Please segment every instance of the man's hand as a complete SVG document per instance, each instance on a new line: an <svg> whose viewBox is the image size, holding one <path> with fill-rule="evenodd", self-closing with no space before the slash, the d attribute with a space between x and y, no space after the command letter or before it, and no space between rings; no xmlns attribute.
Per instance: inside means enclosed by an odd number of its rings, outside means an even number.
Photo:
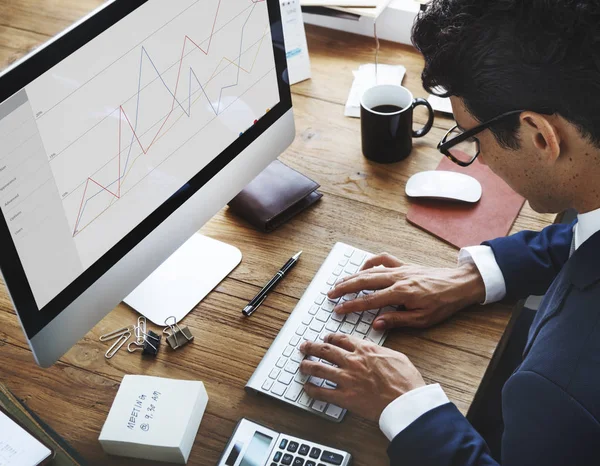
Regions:
<svg viewBox="0 0 600 466"><path fill-rule="evenodd" d="M483 302L485 298L485 285L475 264L468 264L455 268L433 268L414 265L406 265L396 258L387 254L382 254L367 260L359 272L338 282L328 295L333 300L348 294L357 293L364 290L376 290L372 293L362 294L357 299L346 301L342 298L334 311L342 314L377 309L392 305L405 307L399 311L385 314L375 320L374 327L379 330L405 326L414 327L427 327L443 321L458 311L470 305Z"/></svg>
<svg viewBox="0 0 600 466"><path fill-rule="evenodd" d="M325 343L304 342L300 349L302 353L328 361L339 367L335 367L323 363L304 360L299 368L302 373L324 379L337 384L335 389L318 387L309 381L304 386L306 393L312 398L334 404L373 421L378 421L386 406L400 396L407 392L426 385L422 377L406 356L401 353L352 337L340 334L330 334L325 339Z"/></svg>

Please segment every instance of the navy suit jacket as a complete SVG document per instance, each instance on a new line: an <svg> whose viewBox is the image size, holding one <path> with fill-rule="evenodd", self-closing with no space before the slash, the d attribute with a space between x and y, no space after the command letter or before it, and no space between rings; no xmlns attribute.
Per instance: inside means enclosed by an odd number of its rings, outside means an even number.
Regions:
<svg viewBox="0 0 600 466"><path fill-rule="evenodd" d="M522 363L507 381L502 392L502 409L504 425L501 453L502 465L585 466L600 465L600 232L590 238L569 258L573 224L551 226L540 232L524 232L489 242L506 281L507 298L514 299L547 293L530 329ZM391 442L388 452L392 465L447 466L496 465L484 441L453 404L448 403L426 413L405 429Z"/></svg>

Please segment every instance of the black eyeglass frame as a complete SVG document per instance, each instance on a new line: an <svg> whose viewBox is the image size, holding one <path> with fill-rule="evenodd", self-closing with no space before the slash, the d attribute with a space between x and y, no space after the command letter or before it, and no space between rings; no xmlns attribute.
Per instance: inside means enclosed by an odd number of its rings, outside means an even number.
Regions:
<svg viewBox="0 0 600 466"><path fill-rule="evenodd" d="M526 110L514 110L502 114L487 121L469 130L463 132L457 136L447 141L448 136L456 129L458 128L458 123L449 129L440 142L437 147L439 151L453 162L462 167L466 167L472 164L478 156L480 152L480 142L475 136L477 134L508 117L514 115L524 112ZM459 160L448 151L453 147L469 138L473 138L477 146L477 152L469 162L464 162Z"/></svg>

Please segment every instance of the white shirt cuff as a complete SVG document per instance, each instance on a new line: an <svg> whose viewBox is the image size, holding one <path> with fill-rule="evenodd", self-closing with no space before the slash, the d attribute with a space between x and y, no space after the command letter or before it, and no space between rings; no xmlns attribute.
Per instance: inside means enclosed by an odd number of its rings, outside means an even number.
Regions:
<svg viewBox="0 0 600 466"><path fill-rule="evenodd" d="M384 410L380 416L379 425L381 430L390 442L401 432L421 416L429 411L449 402L448 398L438 383L418 388L406 393L390 403Z"/></svg>
<svg viewBox="0 0 600 466"><path fill-rule="evenodd" d="M466 263L474 263L478 269L482 277L485 286L486 294L485 301L481 304L487 304L496 302L502 300L506 295L506 284L501 270L496 260L491 247L487 246L474 246L461 249L458 258L458 266L462 265Z"/></svg>

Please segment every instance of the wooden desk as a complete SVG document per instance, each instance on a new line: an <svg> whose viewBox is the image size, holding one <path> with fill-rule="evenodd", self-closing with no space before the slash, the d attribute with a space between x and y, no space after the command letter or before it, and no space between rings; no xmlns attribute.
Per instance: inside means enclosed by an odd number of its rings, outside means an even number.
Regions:
<svg viewBox="0 0 600 466"><path fill-rule="evenodd" d="M97 439L124 373L143 374L204 381L211 399L188 464L214 466L238 420L245 416L282 431L336 446L354 453L357 466L388 465L385 449L388 443L375 424L350 414L339 426L263 397L246 394L242 389L334 243L340 240L372 252L388 251L406 261L433 266L454 266L458 251L405 222L408 203L402 190L409 176L419 171L435 168L441 156L434 148L451 122L446 118L439 118L428 137L415 141L414 153L404 162L385 167L368 162L360 153L359 120L343 117L343 107L352 81L352 70L362 63L373 61L374 43L370 39L309 26L308 33L314 78L292 88L298 137L281 159L319 182L325 195L322 202L269 236L258 233L223 209L201 232L239 247L245 256L241 265L184 320L196 337L194 343L174 354L164 347L156 361L148 361L122 351L109 362L103 358L108 346L97 340L101 334L134 321L135 314L124 305L119 306L53 367L42 371L35 364L4 288L0 288L0 379L93 464L149 464L145 462L104 456ZM461 313L450 321L427 330L397 330L388 339L385 345L408 354L428 382L439 382L459 409L465 414L507 324L511 309L497 305ZM26 52L102 2L98 0L23 0L19 2L4 1L0 6L0 66ZM299 249L305 250L300 263L252 319L243 319L240 310L283 262ZM409 70L404 83L417 96L426 96L420 84L421 58L411 47L383 42L380 57L382 63L403 64ZM552 217L537 215L526 205L513 230L540 229L552 221Z"/></svg>

